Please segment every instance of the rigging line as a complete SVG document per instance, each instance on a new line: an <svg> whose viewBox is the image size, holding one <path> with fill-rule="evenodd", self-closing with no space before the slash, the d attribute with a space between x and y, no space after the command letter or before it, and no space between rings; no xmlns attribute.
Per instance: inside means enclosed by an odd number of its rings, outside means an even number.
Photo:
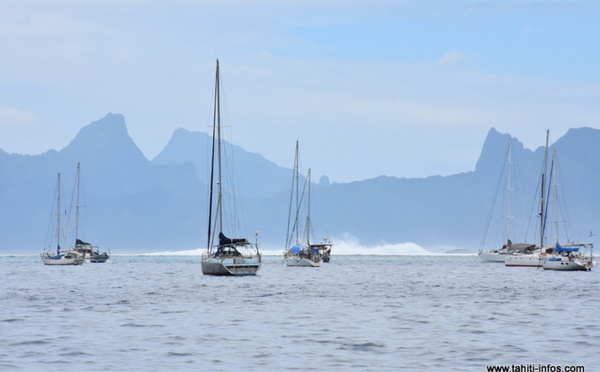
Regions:
<svg viewBox="0 0 600 372"><path fill-rule="evenodd" d="M302 191L300 194L300 196L297 215L299 215L300 209L303 204L307 188L307 178L305 178L305 182L303 186ZM304 233L303 239L307 241L308 243L309 237L306 236L306 230ZM308 218L306 224L310 223L310 219ZM298 221L298 228L300 228L300 221ZM305 230L307 226L305 225L303 230Z"/></svg>
<svg viewBox="0 0 600 372"><path fill-rule="evenodd" d="M503 162L503 165L497 181L496 183L496 187L492 201L490 212L487 219L483 237L482 238L479 251L481 253L485 244L485 242L494 212L498 195L498 191L500 187L502 179L504 175L504 171L506 167L506 162ZM508 147L506 152L505 159L508 155Z"/></svg>
<svg viewBox="0 0 600 372"><path fill-rule="evenodd" d="M216 138L217 114L217 104L219 89L218 87L219 83L218 76L219 78L219 67L217 59L216 80L215 78L214 95L215 103L213 109L213 126L212 139L211 162L211 166L209 188L209 209L208 220L207 245L207 249L209 253L212 251L212 242L214 242L213 231L212 233L213 227L212 212L213 208L214 180L215 151Z"/></svg>
<svg viewBox="0 0 600 372"><path fill-rule="evenodd" d="M222 228L228 231L228 234L239 235L242 231L246 231L246 219L239 216L245 216L245 212L243 200L236 195L236 190L238 186L237 169L235 154L235 149L231 127L231 122L230 115L227 103L227 95L225 89L224 78L219 73L219 109L218 113L219 117L220 143L222 162L222 166L221 171L223 176L220 180L222 196L223 207L227 206L228 213L220 216L224 219Z"/></svg>
<svg viewBox="0 0 600 372"><path fill-rule="evenodd" d="M288 216L286 236L286 240L284 249L288 249L290 247L292 238L291 239L291 234L292 236L294 232L293 227L290 232L290 226L292 209L293 199L295 187L294 187L298 173L297 171L298 155L298 141L296 141L296 146L294 162L294 168L292 172L291 188L289 189L291 190L288 208ZM297 217L297 212L296 215Z"/></svg>
<svg viewBox="0 0 600 372"><path fill-rule="evenodd" d="M291 187L292 192L290 194L289 206L288 211L289 211L288 216L287 228L286 237L285 249L287 250L289 247L291 243L291 235L295 231L290 231L291 215L293 199L294 182L295 180L296 174L297 173L293 172L292 179L292 189Z"/></svg>
<svg viewBox="0 0 600 372"><path fill-rule="evenodd" d="M536 192L533 199L532 204L531 202L530 207L528 215L529 216L525 232L525 236L526 238L529 234L530 229L532 220L537 207L538 199L538 191L540 188L541 179L539 176L538 179L536 186ZM537 218L536 221L536 228L537 226Z"/></svg>
<svg viewBox="0 0 600 372"><path fill-rule="evenodd" d="M547 219L548 213L549 204L551 204L547 201L551 198L547 197L546 199L547 199L545 203L542 219L543 220L543 224L541 227L542 233L542 237L544 237L546 232ZM548 189L546 195L550 195L551 190L552 188L552 184L554 169L554 158L553 158L550 169L550 174L548 178L549 182L548 183ZM540 248L543 249L543 245L541 245Z"/></svg>
<svg viewBox="0 0 600 372"><path fill-rule="evenodd" d="M50 235L54 235L56 233L54 224L55 216L58 214L54 212L57 207L57 198L60 191L60 187L57 181L55 184L55 189L52 202L51 208L51 212L49 216L49 222L48 220L46 235L44 243L44 249L46 249L46 245L51 248L53 238L50 238Z"/></svg>
<svg viewBox="0 0 600 372"><path fill-rule="evenodd" d="M562 218L563 226L563 230L567 241L574 241L570 235L571 231L572 232L576 233L575 229L572 228L572 226L577 225L575 221L571 219L570 211L568 207L567 198L570 193L568 193L562 181L562 170L560 167L560 162L556 154L556 162L555 166L556 170L556 187L561 187L562 192L558 193L557 201L558 213Z"/></svg>

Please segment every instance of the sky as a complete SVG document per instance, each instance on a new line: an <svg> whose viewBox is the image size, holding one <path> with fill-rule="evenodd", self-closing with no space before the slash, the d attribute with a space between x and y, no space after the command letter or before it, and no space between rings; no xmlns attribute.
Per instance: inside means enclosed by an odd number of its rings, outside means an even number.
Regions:
<svg viewBox="0 0 600 372"><path fill-rule="evenodd" d="M593 0L295 0L162 0L0 0L0 149L10 153L35 155L65 147L82 127L110 113L124 114L130 136L150 161L164 148L176 128L209 132L216 58L220 61L222 89L234 143L283 167L293 167L295 140L299 140L303 168L312 168L313 180L325 175L333 182L350 182L384 175L411 178L473 171L486 136L491 128L510 134L532 149L543 145L547 128L556 141L570 128L585 127L600 128L600 50L598 46L600 2Z"/></svg>

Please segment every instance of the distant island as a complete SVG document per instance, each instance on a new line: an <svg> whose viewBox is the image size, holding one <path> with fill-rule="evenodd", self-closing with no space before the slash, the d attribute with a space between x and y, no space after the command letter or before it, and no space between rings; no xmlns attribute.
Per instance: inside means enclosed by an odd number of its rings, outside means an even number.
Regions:
<svg viewBox="0 0 600 372"><path fill-rule="evenodd" d="M44 247L56 175L60 171L64 180L65 198L70 197L77 162L81 163L85 181L85 196L86 238L116 252L148 252L204 249L207 202L206 172L208 134L180 129L175 131L165 148L152 160L147 160L129 135L123 114L110 114L83 127L72 141L63 149L32 156L13 154L0 150L0 196L2 232L0 236L0 254L37 253ZM330 183L325 177L313 186L314 211L312 220L334 241L349 237L365 247L386 244L415 243L432 252L468 253L477 251L481 245L505 160L509 136L490 128L474 171L452 175L410 179L385 176L348 183ZM240 180L253 180L237 186L248 232L261 230L260 239L264 249L284 251L291 169L279 166L260 155L232 145ZM559 153L571 208L577 221L576 231L583 239L600 225L600 202L596 190L600 175L600 131L589 127L570 130L550 147ZM514 211L522 228L527 222L535 196L543 151L525 149L517 139L512 138L517 190L521 202Z"/></svg>

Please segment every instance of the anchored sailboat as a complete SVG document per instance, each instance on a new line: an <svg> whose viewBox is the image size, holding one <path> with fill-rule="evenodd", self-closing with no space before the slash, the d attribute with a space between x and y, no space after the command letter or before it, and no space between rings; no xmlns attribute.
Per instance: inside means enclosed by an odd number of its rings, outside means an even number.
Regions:
<svg viewBox="0 0 600 372"><path fill-rule="evenodd" d="M310 217L311 185L311 172L309 168L306 181L302 193L300 193L299 186L299 170L298 162L299 146L297 141L296 146L294 166L294 171L292 183L292 194L290 200L290 204L288 222L288 231L286 245L286 250L284 253L284 259L287 266L319 267L324 262L328 262L330 257L332 243L328 241L316 244L310 242L312 225ZM303 240L300 239L300 214L305 189L308 191L307 200L306 220ZM293 200L295 199L295 208L292 208ZM291 243L295 240L295 244ZM292 215L294 218L292 222Z"/></svg>
<svg viewBox="0 0 600 372"><path fill-rule="evenodd" d="M85 260L94 263L103 263L109 260L109 254L105 252L100 253L99 247L91 244L80 239L79 229L80 213L80 179L81 177L80 162L77 165L76 187L75 222L75 246L73 250L83 255Z"/></svg>
<svg viewBox="0 0 600 372"><path fill-rule="evenodd" d="M236 276L247 275L255 275L261 267L261 256L259 252L257 243L253 244L244 238L229 238L224 234L223 185L222 162L221 117L220 94L219 61L216 61L215 96L213 115L213 124L210 179L209 184L209 200L207 246L207 251L202 257L201 264L203 275L232 275Z"/></svg>
<svg viewBox="0 0 600 372"><path fill-rule="evenodd" d="M541 250L544 245L544 239L546 219L546 206L547 202L545 189L547 180L548 156L549 142L549 131L547 131L546 136L545 148L543 164L540 181L540 199L539 204L540 208L539 217L540 229L539 233L540 243L539 247L532 247L528 248L524 251L513 252L505 256L505 266L510 267L541 267L542 259L541 254Z"/></svg>
<svg viewBox="0 0 600 372"><path fill-rule="evenodd" d="M551 171L553 194L554 201L552 211L554 219L553 226L554 224L555 241L554 245L545 248L541 256L542 261L541 265L545 270L566 271L590 271L595 264L593 258L593 244L588 242L583 243L567 242L559 243L559 205L558 188L559 184L558 179L556 150L554 150Z"/></svg>
<svg viewBox="0 0 600 372"><path fill-rule="evenodd" d="M40 254L42 261L45 265L80 265L85 261L82 255L72 250L61 250L60 246L62 233L61 228L61 217L62 213L60 204L61 200L61 176L59 172L57 176L56 201L56 214L57 218L56 233L56 253L45 251Z"/></svg>
<svg viewBox="0 0 600 372"><path fill-rule="evenodd" d="M513 162L512 155L512 138L509 138L507 157L507 170L506 174L507 178L506 183L506 196L505 225L505 244L500 248L487 251L483 251L483 245L485 242L485 238L478 253L478 258L482 263L491 262L495 262L504 263L507 255L514 253L531 251L535 250L535 244L523 243L513 243L511 239L511 219L513 218L511 215L511 192L514 191L511 184Z"/></svg>

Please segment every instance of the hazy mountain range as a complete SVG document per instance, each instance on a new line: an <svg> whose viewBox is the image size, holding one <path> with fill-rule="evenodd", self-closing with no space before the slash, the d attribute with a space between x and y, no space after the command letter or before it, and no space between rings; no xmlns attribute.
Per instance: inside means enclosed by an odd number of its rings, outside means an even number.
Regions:
<svg viewBox="0 0 600 372"><path fill-rule="evenodd" d="M206 238L208 161L210 138L208 134L178 129L160 154L151 160L147 160L128 134L124 117L118 114L109 115L84 127L64 149L33 156L10 154L0 150L0 192L1 214L0 253L40 252L46 243L55 187L57 172L63 174L63 208L69 211L77 163L81 162L83 198L82 238L117 253L186 250L204 248ZM506 207L501 204L506 190L507 151L510 136L490 129L475 170L446 177L439 176L411 179L384 176L350 183L330 183L325 176L313 186L312 218L317 240L326 235L334 241L354 240L365 246L413 242L435 252L456 247L477 251L487 230L486 250L505 240ZM260 155L232 145L238 183L236 190L242 209L240 220L245 221L245 236L253 240L254 230L260 230L261 248L284 251L292 169L277 165ZM600 201L595 192L600 180L600 130L587 128L572 129L551 145L551 152L556 149L559 159L559 170L572 222L576 221L571 239L585 239L600 223ZM512 139L511 208L509 212L513 241L536 239L537 194L544 149L528 150L516 139ZM488 242L493 232L501 232L494 242ZM293 140L290 144L290 168L293 160ZM541 144L546 133L540 133Z"/></svg>

